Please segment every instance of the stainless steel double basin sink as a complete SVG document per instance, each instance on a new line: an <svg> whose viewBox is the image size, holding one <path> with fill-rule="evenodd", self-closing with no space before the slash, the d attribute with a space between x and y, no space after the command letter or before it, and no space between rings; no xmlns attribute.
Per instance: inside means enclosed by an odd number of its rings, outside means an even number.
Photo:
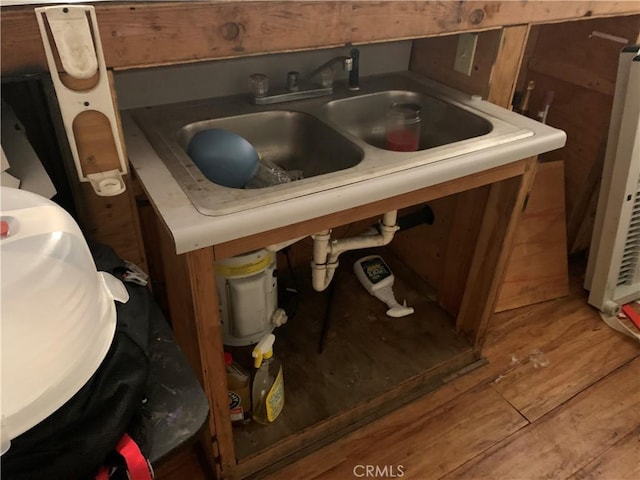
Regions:
<svg viewBox="0 0 640 480"><path fill-rule="evenodd" d="M331 96L264 106L255 106L247 96L237 96L141 109L132 112L133 117L158 155L198 211L205 215L223 215L351 184L372 178L404 171L411 175L411 169L485 149L533 135L532 131L489 114L473 106L476 100L445 88L439 88L431 82L408 72L363 79L361 90L354 92L337 87ZM257 189L234 189L215 184L206 178L186 152L190 140L198 131L218 127L233 132L250 141L262 158L284 169L301 171L303 179ZM390 106L397 102L417 103L421 108L421 131L418 150L410 152L387 151L385 143L386 115Z"/></svg>

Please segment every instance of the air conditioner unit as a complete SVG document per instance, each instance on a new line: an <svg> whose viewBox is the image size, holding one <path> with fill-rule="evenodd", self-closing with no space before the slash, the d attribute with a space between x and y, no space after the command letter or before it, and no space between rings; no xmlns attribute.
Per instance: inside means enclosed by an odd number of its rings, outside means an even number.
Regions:
<svg viewBox="0 0 640 480"><path fill-rule="evenodd" d="M601 185L584 287L590 291L588 302L602 312L603 319L613 328L640 340L640 331L617 318L621 306L640 299L640 45L624 48L621 52Z"/></svg>

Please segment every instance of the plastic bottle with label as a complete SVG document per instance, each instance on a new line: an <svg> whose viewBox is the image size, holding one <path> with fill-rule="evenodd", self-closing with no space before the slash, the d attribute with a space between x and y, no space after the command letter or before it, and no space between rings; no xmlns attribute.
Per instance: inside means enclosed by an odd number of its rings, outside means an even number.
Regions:
<svg viewBox="0 0 640 480"><path fill-rule="evenodd" d="M248 423L251 419L250 376L241 366L234 362L231 354L227 352L224 353L227 378L228 392L230 412L232 423Z"/></svg>
<svg viewBox="0 0 640 480"><path fill-rule="evenodd" d="M253 419L259 423L266 424L273 422L280 414L283 408L285 399L284 384L282 368L282 362L273 356L273 344L276 337L272 334L267 334L260 341L253 350L252 355L254 359L254 366L256 369L252 387Z"/></svg>

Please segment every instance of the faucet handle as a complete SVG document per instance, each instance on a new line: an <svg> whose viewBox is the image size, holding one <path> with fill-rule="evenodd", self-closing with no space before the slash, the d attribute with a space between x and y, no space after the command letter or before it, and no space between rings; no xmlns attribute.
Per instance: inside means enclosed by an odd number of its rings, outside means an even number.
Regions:
<svg viewBox="0 0 640 480"><path fill-rule="evenodd" d="M351 57L344 59L344 70L348 72L349 72L352 70L353 66L353 58Z"/></svg>
<svg viewBox="0 0 640 480"><path fill-rule="evenodd" d="M287 89L291 92L299 91L300 85L300 79L301 77L299 72L295 71L291 71L287 72Z"/></svg>
<svg viewBox="0 0 640 480"><path fill-rule="evenodd" d="M250 90L256 98L263 97L267 95L269 88L269 80L267 75L259 73L249 75L249 86Z"/></svg>

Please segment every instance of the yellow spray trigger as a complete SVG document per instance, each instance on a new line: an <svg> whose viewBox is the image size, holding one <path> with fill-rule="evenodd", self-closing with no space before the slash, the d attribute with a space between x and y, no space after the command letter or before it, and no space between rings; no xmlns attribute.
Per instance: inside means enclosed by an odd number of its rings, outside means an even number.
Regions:
<svg viewBox="0 0 640 480"><path fill-rule="evenodd" d="M256 349L255 348L251 355L254 357L254 367L258 369L261 365L263 360L263 353Z"/></svg>
<svg viewBox="0 0 640 480"><path fill-rule="evenodd" d="M272 334L267 334L262 338L254 348L252 352L252 356L254 359L254 367L259 368L262 364L263 360L271 358L273 355L273 344L275 340L275 336Z"/></svg>

